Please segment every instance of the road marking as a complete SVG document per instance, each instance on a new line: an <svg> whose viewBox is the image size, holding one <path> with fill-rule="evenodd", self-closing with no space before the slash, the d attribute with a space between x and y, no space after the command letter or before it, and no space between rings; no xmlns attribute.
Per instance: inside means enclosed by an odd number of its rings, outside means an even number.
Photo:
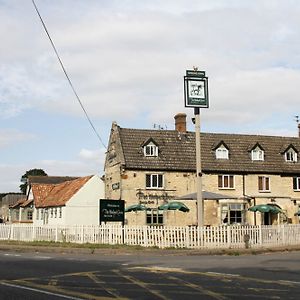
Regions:
<svg viewBox="0 0 300 300"><path fill-rule="evenodd" d="M207 272L205 273L219 276L223 276L236 277L240 277L240 275L238 274L225 273L215 272Z"/></svg>
<svg viewBox="0 0 300 300"><path fill-rule="evenodd" d="M92 272L89 273L89 272L84 275L86 276L99 285L100 284L103 289L104 290L111 295L117 298L118 299L129 299L127 298L121 298L119 294L116 289L104 287L106 286L105 282L101 281L97 276L97 275Z"/></svg>
<svg viewBox="0 0 300 300"><path fill-rule="evenodd" d="M149 288L148 284L144 282L139 280L140 279L135 279L135 278L129 275L122 274L119 270L114 270L114 273L121 277L125 278L126 279L136 285L141 287L146 290L160 299L166 300L170 300L171 299L163 295L159 292L153 289Z"/></svg>
<svg viewBox="0 0 300 300"><path fill-rule="evenodd" d="M21 289L32 291L45 294L47 295L58 296L62 298L76 300L83 300L83 298L80 298L69 296L64 295L56 293L46 291L39 289L28 287L23 286L9 283L4 282L0 282L0 284L6 286Z"/></svg>
<svg viewBox="0 0 300 300"><path fill-rule="evenodd" d="M19 257L22 255L18 254L15 254L5 253L4 256L10 256L15 257Z"/></svg>
<svg viewBox="0 0 300 300"><path fill-rule="evenodd" d="M33 258L38 259L50 259L53 257L47 256L36 256Z"/></svg>
<svg viewBox="0 0 300 300"><path fill-rule="evenodd" d="M49 292L55 294L56 294L63 297L69 297L68 299L82 300L86 299L93 300L109 300L113 299L111 297L99 296L89 294L66 289L63 287L58 286L48 285L39 284L25 280L15 280L16 283L20 283L20 288L24 287L25 288L26 287L30 289L37 289L37 291L48 293L50 293L45 290L49 290L53 292ZM58 294L61 293L63 294Z"/></svg>
<svg viewBox="0 0 300 300"><path fill-rule="evenodd" d="M203 295L207 295L215 299L219 300L223 300L228 299L228 298L218 293L204 288L198 284L197 285L193 283L189 282L174 276L168 276L168 278L178 282L182 285L186 286L195 290L200 291Z"/></svg>
<svg viewBox="0 0 300 300"><path fill-rule="evenodd" d="M300 282L294 281L282 280L278 280L278 282L280 282L284 284L299 285L300 285Z"/></svg>

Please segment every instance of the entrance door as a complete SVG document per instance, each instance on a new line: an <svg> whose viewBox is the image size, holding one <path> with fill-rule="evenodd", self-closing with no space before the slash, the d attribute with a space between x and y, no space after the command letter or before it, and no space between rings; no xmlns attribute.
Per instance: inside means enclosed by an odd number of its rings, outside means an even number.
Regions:
<svg viewBox="0 0 300 300"><path fill-rule="evenodd" d="M264 213L263 220L264 220L263 224L266 225L271 225L271 214L269 212L265 212L267 213Z"/></svg>

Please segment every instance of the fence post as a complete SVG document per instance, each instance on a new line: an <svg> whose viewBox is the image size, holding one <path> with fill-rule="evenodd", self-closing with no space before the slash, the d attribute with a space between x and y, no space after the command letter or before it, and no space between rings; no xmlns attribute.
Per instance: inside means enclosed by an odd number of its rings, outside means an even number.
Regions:
<svg viewBox="0 0 300 300"><path fill-rule="evenodd" d="M148 228L147 226L143 226L143 238L142 240L144 241L144 245L143 245L144 247L148 247Z"/></svg>
<svg viewBox="0 0 300 300"><path fill-rule="evenodd" d="M36 225L32 224L32 241L35 241L36 234L35 230L35 226Z"/></svg>
<svg viewBox="0 0 300 300"><path fill-rule="evenodd" d="M286 242L285 227L285 225L283 224L281 225L282 229L282 245L285 246Z"/></svg>
<svg viewBox="0 0 300 300"><path fill-rule="evenodd" d="M13 224L11 224L10 226L9 237L8 235L8 240L11 240L13 237Z"/></svg>
<svg viewBox="0 0 300 300"><path fill-rule="evenodd" d="M185 239L186 241L185 246L187 249L190 248L190 240L189 227L187 226L185 230Z"/></svg>
<svg viewBox="0 0 300 300"><path fill-rule="evenodd" d="M231 234L232 226L229 226L228 224L227 229L227 248L230 249L231 247Z"/></svg>
<svg viewBox="0 0 300 300"><path fill-rule="evenodd" d="M259 232L258 230L259 234L259 243L262 248L263 242L263 240L262 233L263 235L262 230L262 225L258 225L258 228Z"/></svg>
<svg viewBox="0 0 300 300"><path fill-rule="evenodd" d="M55 242L58 242L58 226L56 223L55 234Z"/></svg>

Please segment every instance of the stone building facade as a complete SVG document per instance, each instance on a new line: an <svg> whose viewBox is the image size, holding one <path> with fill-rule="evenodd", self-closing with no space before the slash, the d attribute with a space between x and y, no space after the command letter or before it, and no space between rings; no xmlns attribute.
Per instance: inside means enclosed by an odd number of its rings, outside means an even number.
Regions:
<svg viewBox="0 0 300 300"><path fill-rule="evenodd" d="M202 181L202 190L223 195L214 199L204 199L204 225L239 224L260 224L299 223L299 217L295 215L300 210L300 163L298 155L300 150L300 137L292 137L210 133L201 133ZM127 224L141 225L148 224L179 225L196 225L196 199L183 199L185 195L196 192L196 164L195 133L186 130L186 114L180 113L175 116L175 130L153 130L120 128L115 121L112 125L105 165L105 187L106 199L124 199L127 207L138 204L144 205L148 210L134 211L126 213ZM277 214L253 212L248 210L253 205L268 204L278 207L281 212ZM189 208L190 212L183 212L179 210L165 211L158 209L163 203L179 201Z"/></svg>

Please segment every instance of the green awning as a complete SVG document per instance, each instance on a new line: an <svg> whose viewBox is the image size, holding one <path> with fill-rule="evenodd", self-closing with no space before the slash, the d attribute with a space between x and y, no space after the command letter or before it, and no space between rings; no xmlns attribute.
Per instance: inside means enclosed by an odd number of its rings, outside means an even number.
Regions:
<svg viewBox="0 0 300 300"><path fill-rule="evenodd" d="M170 202L162 205L157 208L160 210L178 210L184 212L189 212L189 209L184 203L175 201L174 202Z"/></svg>
<svg viewBox="0 0 300 300"><path fill-rule="evenodd" d="M251 207L247 210L254 212L258 212L256 211L263 213L270 213L274 214L283 213L283 212L280 207L276 206L278 205L266 204L262 204L260 205L256 205L252 207Z"/></svg>
<svg viewBox="0 0 300 300"><path fill-rule="evenodd" d="M125 209L125 212L140 211L144 211L149 209L144 205L142 204L134 204L130 206Z"/></svg>

